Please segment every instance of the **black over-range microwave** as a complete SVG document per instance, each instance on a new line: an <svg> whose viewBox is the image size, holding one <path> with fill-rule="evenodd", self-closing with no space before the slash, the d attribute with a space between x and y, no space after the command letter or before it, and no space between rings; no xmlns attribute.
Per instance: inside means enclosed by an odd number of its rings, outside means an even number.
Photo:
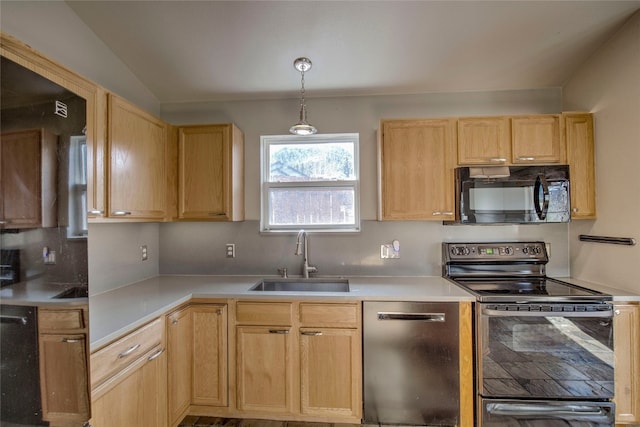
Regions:
<svg viewBox="0 0 640 427"><path fill-rule="evenodd" d="M569 169L568 165L555 165L553 166L501 166L479 167L461 167L456 169L456 222L464 224L544 223L560 223L570 221L570 194Z"/></svg>

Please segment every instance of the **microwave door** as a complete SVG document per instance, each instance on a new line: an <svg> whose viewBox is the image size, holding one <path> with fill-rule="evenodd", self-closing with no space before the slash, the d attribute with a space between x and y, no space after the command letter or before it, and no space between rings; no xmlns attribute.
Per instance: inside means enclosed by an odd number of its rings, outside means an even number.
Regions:
<svg viewBox="0 0 640 427"><path fill-rule="evenodd" d="M546 219L549 207L549 201L550 197L549 186L544 176L542 175L538 175L535 182L533 194L534 200L534 205L537 217L542 221Z"/></svg>

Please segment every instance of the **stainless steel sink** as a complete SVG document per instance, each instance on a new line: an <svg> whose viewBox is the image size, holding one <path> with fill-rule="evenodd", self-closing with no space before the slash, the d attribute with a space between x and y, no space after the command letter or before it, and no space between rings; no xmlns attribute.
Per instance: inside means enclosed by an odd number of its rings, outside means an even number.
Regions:
<svg viewBox="0 0 640 427"><path fill-rule="evenodd" d="M286 279L283 278L279 279L264 279L260 281L248 290L253 291L276 292L350 292L348 279L336 279L314 278L307 279L299 278L294 278Z"/></svg>
<svg viewBox="0 0 640 427"><path fill-rule="evenodd" d="M85 298L89 297L88 296L88 288L85 286L80 286L78 287L74 287L67 289L51 298L58 299Z"/></svg>

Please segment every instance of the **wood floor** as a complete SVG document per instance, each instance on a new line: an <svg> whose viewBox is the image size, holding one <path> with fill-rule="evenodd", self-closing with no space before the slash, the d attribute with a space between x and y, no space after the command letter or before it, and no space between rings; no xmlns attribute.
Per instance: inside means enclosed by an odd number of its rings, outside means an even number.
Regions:
<svg viewBox="0 0 640 427"><path fill-rule="evenodd" d="M187 416L178 427L355 427L361 425L350 424L316 423L312 423L293 421L276 421L268 420L246 419L217 418L215 417L203 417ZM374 425L368 424L361 427L374 427Z"/></svg>

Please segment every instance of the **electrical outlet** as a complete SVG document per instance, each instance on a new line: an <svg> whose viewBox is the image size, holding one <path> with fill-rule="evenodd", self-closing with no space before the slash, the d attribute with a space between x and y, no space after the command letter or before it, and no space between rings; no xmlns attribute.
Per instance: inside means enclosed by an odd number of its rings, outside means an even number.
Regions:
<svg viewBox="0 0 640 427"><path fill-rule="evenodd" d="M147 245L143 245L140 247L141 251L141 260L144 261L148 260L148 250Z"/></svg>
<svg viewBox="0 0 640 427"><path fill-rule="evenodd" d="M227 244L226 245L226 257L229 258L235 258L235 244L229 243Z"/></svg>

